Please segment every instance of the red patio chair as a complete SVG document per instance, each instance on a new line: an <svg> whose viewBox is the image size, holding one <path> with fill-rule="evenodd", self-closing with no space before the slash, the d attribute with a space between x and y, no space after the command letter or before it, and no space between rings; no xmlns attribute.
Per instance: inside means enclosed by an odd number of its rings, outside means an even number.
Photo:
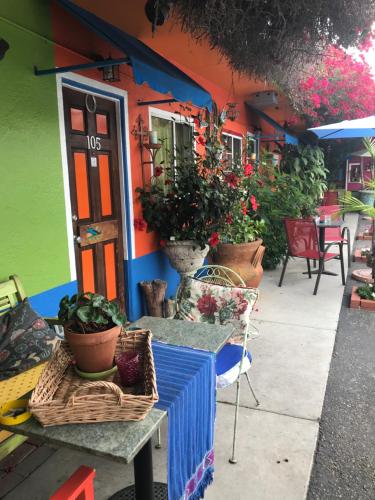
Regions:
<svg viewBox="0 0 375 500"><path fill-rule="evenodd" d="M339 201L339 196L337 191L326 191L325 193L324 191L323 199L321 204L322 206L331 205L338 205Z"/></svg>
<svg viewBox="0 0 375 500"><path fill-rule="evenodd" d="M321 276L324 271L324 266L325 262L336 258L340 258L341 266L342 285L345 285L345 280L343 254L342 245L339 245L339 253L328 252L331 246L337 244L337 242L332 242L325 246L324 252L320 251L317 228L314 219L299 219L285 218L284 223L288 246L288 250L285 259L279 283L281 288L284 277L288 261L290 257L305 258L307 263L308 275L310 279L312 276L310 264L310 259L317 260L319 264L315 286L313 294L316 296Z"/></svg>
<svg viewBox="0 0 375 500"><path fill-rule="evenodd" d="M95 471L93 468L82 465L72 475L50 498L50 500L94 500L94 483Z"/></svg>
<svg viewBox="0 0 375 500"><path fill-rule="evenodd" d="M338 245L347 245L348 263L348 267L352 266L351 265L351 242L350 231L348 227L344 226L341 231L339 227L335 228L327 228L325 231L325 242L329 243L332 242L337 242ZM319 215L330 215L333 220L341 218L339 212L342 207L339 205L326 205L318 208Z"/></svg>

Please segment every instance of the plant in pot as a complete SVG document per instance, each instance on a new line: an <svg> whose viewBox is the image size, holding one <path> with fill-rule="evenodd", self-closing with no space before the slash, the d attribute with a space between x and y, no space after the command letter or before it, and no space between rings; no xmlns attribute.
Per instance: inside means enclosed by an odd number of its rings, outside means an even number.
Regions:
<svg viewBox="0 0 375 500"><path fill-rule="evenodd" d="M367 180L364 184L365 189L360 190L360 200L365 204L371 207L374 207L375 197L375 138L363 138L363 144L365 148L370 156L372 160L371 169L371 179Z"/></svg>
<svg viewBox="0 0 375 500"><path fill-rule="evenodd" d="M143 216L147 224L147 231L156 231L161 239L161 245L168 257L172 266L181 274L193 272L200 267L209 250L209 244L215 244L219 232L225 223L225 218L232 204L231 193L227 183L223 181L225 177L225 162L221 160L222 146L217 137L218 129L206 125L204 135L194 131L193 140L205 149L202 155L192 147L184 152L176 155L170 165L161 165L155 168L154 174L149 185L142 188L137 188L143 212ZM210 123L208 118L206 124ZM161 183L159 177L163 179Z"/></svg>
<svg viewBox="0 0 375 500"><path fill-rule="evenodd" d="M375 207L366 204L351 195L345 194L340 200L342 207L340 211L343 214L353 212L360 212L367 215L371 220L371 230L372 236L371 249L367 253L367 259L366 259L368 267L370 267L371 271L366 277L366 281L375 281ZM355 270L352 276L355 277Z"/></svg>
<svg viewBox="0 0 375 500"><path fill-rule="evenodd" d="M78 367L82 372L96 373L106 371L112 368L114 364L114 355L118 336L126 320L125 316L116 302L111 302L101 295L90 293L74 294L71 298L64 296L60 301L58 317L64 327L65 336Z"/></svg>
<svg viewBox="0 0 375 500"><path fill-rule="evenodd" d="M231 172L226 172L225 182L234 189L231 195L233 202L218 239L218 243L211 251L209 257L210 262L227 267L238 273L249 287L258 287L263 275L262 260L265 248L263 247L261 238L264 222L257 213L258 203L252 192L253 187L251 179L254 174L254 165L250 163L244 166L237 162L237 164L232 164Z"/></svg>

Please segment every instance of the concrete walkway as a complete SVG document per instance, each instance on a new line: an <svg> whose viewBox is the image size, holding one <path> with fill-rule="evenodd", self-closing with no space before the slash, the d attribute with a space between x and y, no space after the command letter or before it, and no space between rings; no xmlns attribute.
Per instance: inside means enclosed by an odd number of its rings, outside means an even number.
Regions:
<svg viewBox="0 0 375 500"><path fill-rule="evenodd" d="M261 403L257 409L245 381L242 388L240 416L238 434L238 462L235 466L228 463L231 448L234 411L235 389L231 388L219 392L215 450L216 456L216 470L214 483L208 489L205 498L209 500L303 500L306 496L317 439L325 391L344 288L340 277L322 276L318 296L313 296L314 279L310 280L302 273L305 269L305 262L300 259L289 262L282 289L277 287L280 269L265 273L258 308L253 315L254 323L262 333L250 345L254 360L251 375L253 386ZM3 498L7 500L44 500L81 464L91 465L97 469L95 488L97 500L104 500L133 480L132 468L100 458L65 449L55 450L42 446L39 461L31 454L8 475L1 477ZM154 450L155 480L166 481L166 455L164 446L162 450ZM347 222L354 237L357 221L357 215L347 216ZM331 261L326 267L339 273L339 261Z"/></svg>

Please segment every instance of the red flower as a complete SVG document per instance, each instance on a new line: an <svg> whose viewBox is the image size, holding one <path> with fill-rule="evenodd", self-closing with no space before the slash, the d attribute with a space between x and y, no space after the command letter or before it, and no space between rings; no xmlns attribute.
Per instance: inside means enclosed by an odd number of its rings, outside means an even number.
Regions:
<svg viewBox="0 0 375 500"><path fill-rule="evenodd" d="M207 145L206 144L206 142L203 136L198 136L197 139L197 143L203 146Z"/></svg>
<svg viewBox="0 0 375 500"><path fill-rule="evenodd" d="M194 118L194 125L198 128L200 128L200 122L199 118L195 117L197 118Z"/></svg>
<svg viewBox="0 0 375 500"><path fill-rule="evenodd" d="M136 230L143 231L146 229L147 225L146 221L142 218L140 217L138 218L134 218L134 226Z"/></svg>
<svg viewBox="0 0 375 500"><path fill-rule="evenodd" d="M241 211L244 216L248 215L247 214L247 208L246 204L242 201L241 202Z"/></svg>
<svg viewBox="0 0 375 500"><path fill-rule="evenodd" d="M160 166L156 166L155 169L154 173L155 177L159 177L163 172L163 168Z"/></svg>
<svg viewBox="0 0 375 500"><path fill-rule="evenodd" d="M209 245L213 248L217 246L219 244L220 240L220 236L217 232L213 232L208 241Z"/></svg>
<svg viewBox="0 0 375 500"><path fill-rule="evenodd" d="M234 220L232 215L230 214L229 213L226 217L226 219L225 219L227 224L233 224L233 220Z"/></svg>
<svg viewBox="0 0 375 500"><path fill-rule="evenodd" d="M258 204L254 195L251 195L250 200L251 206L252 204L252 208L255 212L256 211L259 205Z"/></svg>
<svg viewBox="0 0 375 500"><path fill-rule="evenodd" d="M245 176L249 176L253 173L254 169L254 165L250 163L244 166L244 172Z"/></svg>
<svg viewBox="0 0 375 500"><path fill-rule="evenodd" d="M232 188L236 188L238 186L239 182L239 178L232 172L226 174L224 178L225 182Z"/></svg>
<svg viewBox="0 0 375 500"><path fill-rule="evenodd" d="M198 299L197 303L197 307L201 314L203 314L207 316L213 316L214 314L217 310L217 302L215 298L211 295L204 295Z"/></svg>

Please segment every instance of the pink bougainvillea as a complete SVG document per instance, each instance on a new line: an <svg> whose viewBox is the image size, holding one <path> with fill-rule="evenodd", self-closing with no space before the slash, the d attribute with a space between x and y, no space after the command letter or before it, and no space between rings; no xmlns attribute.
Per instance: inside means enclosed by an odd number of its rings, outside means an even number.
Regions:
<svg viewBox="0 0 375 500"><path fill-rule="evenodd" d="M362 52L358 55L353 55L340 47L332 45L328 48L319 68L299 83L295 98L296 107L309 124L318 125L349 119L362 118L375 112L375 81L370 67L364 58L364 52L372 48L373 32L364 42L361 47Z"/></svg>

